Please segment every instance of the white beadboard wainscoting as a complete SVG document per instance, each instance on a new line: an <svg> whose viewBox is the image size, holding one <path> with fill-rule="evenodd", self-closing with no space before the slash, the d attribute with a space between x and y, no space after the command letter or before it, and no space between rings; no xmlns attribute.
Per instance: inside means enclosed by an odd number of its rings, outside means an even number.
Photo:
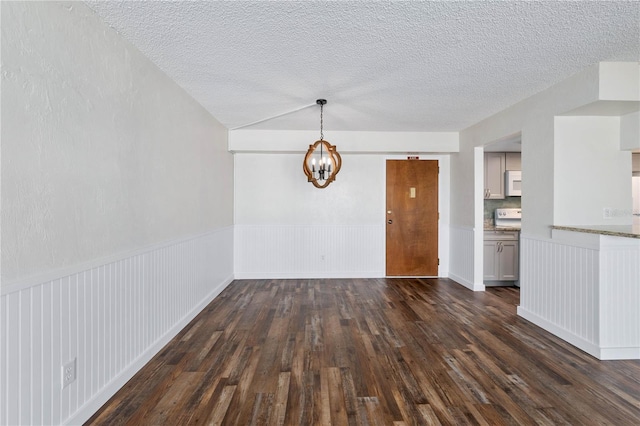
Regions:
<svg viewBox="0 0 640 426"><path fill-rule="evenodd" d="M235 278L242 279L283 278L365 278L385 276L385 258L384 225L235 225Z"/></svg>
<svg viewBox="0 0 640 426"><path fill-rule="evenodd" d="M518 314L599 359L605 360L620 359L640 359L640 240L636 239L558 230L554 230L552 239L544 239L521 235L521 290Z"/></svg>
<svg viewBox="0 0 640 426"><path fill-rule="evenodd" d="M203 235L159 245L84 267L72 272L14 284L5 289L0 297L0 370L2 387L0 391L0 424L12 425L43 424L82 424L216 296L233 280L233 227L229 226ZM76 380L62 389L62 366L73 359L77 359Z"/></svg>
<svg viewBox="0 0 640 426"><path fill-rule="evenodd" d="M449 278L470 289L476 291L482 291L485 289L484 285L479 285L474 283L474 229L470 227L463 227L450 225L450 253Z"/></svg>

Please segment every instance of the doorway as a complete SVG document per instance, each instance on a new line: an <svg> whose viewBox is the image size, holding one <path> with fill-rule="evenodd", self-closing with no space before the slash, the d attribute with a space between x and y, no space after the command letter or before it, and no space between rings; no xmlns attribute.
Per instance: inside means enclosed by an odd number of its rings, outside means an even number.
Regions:
<svg viewBox="0 0 640 426"><path fill-rule="evenodd" d="M438 276L438 271L438 160L386 160L386 276Z"/></svg>
<svg viewBox="0 0 640 426"><path fill-rule="evenodd" d="M632 214L634 218L633 220L640 223L640 152L638 153L632 153Z"/></svg>

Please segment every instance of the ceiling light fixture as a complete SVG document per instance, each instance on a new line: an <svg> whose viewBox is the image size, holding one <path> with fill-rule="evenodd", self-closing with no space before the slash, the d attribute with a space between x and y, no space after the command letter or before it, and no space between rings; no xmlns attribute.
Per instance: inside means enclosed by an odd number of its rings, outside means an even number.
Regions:
<svg viewBox="0 0 640 426"><path fill-rule="evenodd" d="M323 139L323 107L328 102L324 99L317 99L316 104L320 105L320 139L310 146L305 156L303 164L303 169L308 179L316 188L324 188L334 181L341 167L341 158L335 146L331 144Z"/></svg>

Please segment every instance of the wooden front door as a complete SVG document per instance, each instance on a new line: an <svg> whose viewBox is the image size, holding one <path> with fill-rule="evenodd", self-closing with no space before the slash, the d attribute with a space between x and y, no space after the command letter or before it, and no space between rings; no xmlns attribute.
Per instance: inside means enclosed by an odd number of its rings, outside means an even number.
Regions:
<svg viewBox="0 0 640 426"><path fill-rule="evenodd" d="M438 276L438 160L386 160L386 276Z"/></svg>

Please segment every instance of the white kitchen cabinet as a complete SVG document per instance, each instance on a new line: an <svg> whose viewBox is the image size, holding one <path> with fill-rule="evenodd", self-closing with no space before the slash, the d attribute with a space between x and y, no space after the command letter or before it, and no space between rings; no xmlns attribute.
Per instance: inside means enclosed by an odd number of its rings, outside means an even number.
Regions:
<svg viewBox="0 0 640 426"><path fill-rule="evenodd" d="M519 278L519 252L518 231L485 231L484 235L484 281L517 281Z"/></svg>
<svg viewBox="0 0 640 426"><path fill-rule="evenodd" d="M486 241L485 239L483 246L484 257L483 255L484 262L483 275L484 280L498 280L499 270L498 272L497 251L497 241Z"/></svg>
<svg viewBox="0 0 640 426"><path fill-rule="evenodd" d="M485 191L484 193L485 199L505 199L505 183L504 179L505 165L505 153L490 152L485 154L484 159L484 185Z"/></svg>
<svg viewBox="0 0 640 426"><path fill-rule="evenodd" d="M522 170L521 159L521 152L505 152L505 170L513 170L518 171Z"/></svg>

